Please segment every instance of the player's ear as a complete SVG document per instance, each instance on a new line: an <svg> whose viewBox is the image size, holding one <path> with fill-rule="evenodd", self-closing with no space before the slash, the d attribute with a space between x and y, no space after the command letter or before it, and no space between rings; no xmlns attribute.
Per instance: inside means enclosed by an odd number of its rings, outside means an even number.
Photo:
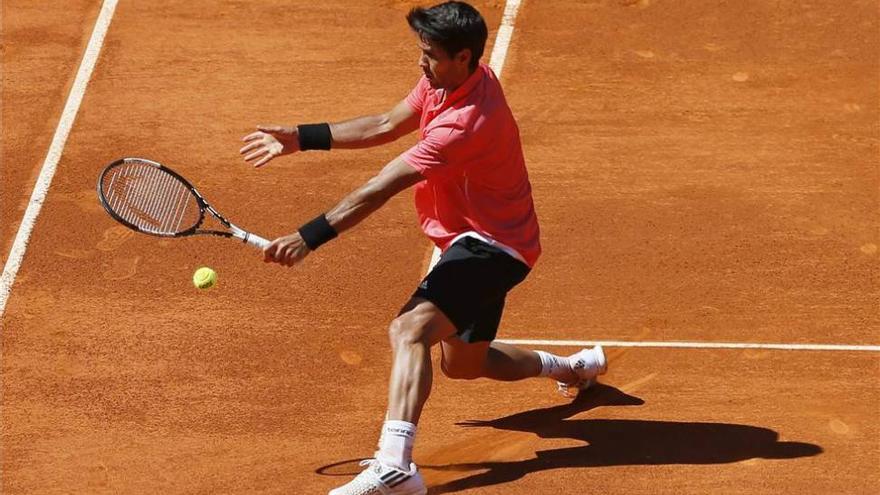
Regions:
<svg viewBox="0 0 880 495"><path fill-rule="evenodd" d="M464 65L469 65L472 57L472 51L468 48L464 48L455 54L454 59L457 63Z"/></svg>

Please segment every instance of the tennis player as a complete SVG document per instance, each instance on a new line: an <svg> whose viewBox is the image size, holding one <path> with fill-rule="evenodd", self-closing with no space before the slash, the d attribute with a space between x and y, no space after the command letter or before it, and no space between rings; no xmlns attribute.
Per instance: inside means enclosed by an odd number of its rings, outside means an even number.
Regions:
<svg viewBox="0 0 880 495"><path fill-rule="evenodd" d="M428 8L414 8L406 17L421 50L419 65L423 75L407 97L386 113L337 122L291 126L263 126L244 138L243 159L259 168L278 156L309 150L365 148L388 143L419 129L419 141L331 209L301 226L298 231L273 241L264 251L264 260L291 267L330 240L361 222L390 198L409 187L415 187L415 204L422 230L442 252L439 261L423 279L389 328L393 354L387 412L375 458L363 463L367 468L349 483L331 491L330 495L397 495L426 494L426 486L411 457L418 420L432 387L431 347L439 343L442 350L441 372L453 379L488 378L507 382L545 375L555 380L563 390L587 388L608 367L601 346L565 357L494 342L507 292L526 278L541 253L538 222L516 123L494 72L480 61L487 36L486 24L478 11L466 3L451 1Z"/></svg>

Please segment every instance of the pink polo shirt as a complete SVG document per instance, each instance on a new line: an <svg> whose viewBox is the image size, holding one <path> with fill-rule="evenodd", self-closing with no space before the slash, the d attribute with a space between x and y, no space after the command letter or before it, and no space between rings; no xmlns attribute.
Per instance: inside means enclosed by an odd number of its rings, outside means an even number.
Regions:
<svg viewBox="0 0 880 495"><path fill-rule="evenodd" d="M415 203L421 227L428 237L443 251L461 234L474 232L513 250L530 266L534 266L541 252L538 224L517 126L496 76L487 65L481 65L459 88L447 95L445 90L434 90L424 75L406 99L412 109L421 115L419 142L401 155L404 161L421 173L426 179L415 186Z"/></svg>

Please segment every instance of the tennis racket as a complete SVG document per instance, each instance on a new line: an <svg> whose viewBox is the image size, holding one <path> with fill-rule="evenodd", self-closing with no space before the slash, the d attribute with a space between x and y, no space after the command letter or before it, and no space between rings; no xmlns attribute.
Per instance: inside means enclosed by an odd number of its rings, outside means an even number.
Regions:
<svg viewBox="0 0 880 495"><path fill-rule="evenodd" d="M193 185L177 173L159 163L141 158L124 158L107 165L98 178L97 190L100 201L105 210L118 222L138 232L163 237L182 237L201 234L235 238L260 249L270 245L269 241L235 226L213 208L197 191ZM222 225L220 229L201 229L207 211Z"/></svg>

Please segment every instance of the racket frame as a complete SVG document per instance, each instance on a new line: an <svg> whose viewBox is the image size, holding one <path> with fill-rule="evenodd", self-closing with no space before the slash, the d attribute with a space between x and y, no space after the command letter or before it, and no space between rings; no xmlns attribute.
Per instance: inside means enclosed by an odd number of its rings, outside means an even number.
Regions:
<svg viewBox="0 0 880 495"><path fill-rule="evenodd" d="M195 235L211 235L229 238L236 238L259 249L263 249L270 244L268 240L244 230L233 224L211 206L192 184L180 174L160 163L152 160L136 157L128 157L116 160L106 166L98 177L97 188L99 200L102 206L109 215L124 226L141 233L161 237L183 237ZM125 219L111 207L104 193L103 182L105 177L109 172L118 167L131 162L137 162L154 167L172 176L183 184L192 194L195 199L199 209L199 216L197 222L191 227L184 230L171 233L158 232L143 229ZM204 229L199 228L205 220L205 212L209 213L221 223L228 231Z"/></svg>

